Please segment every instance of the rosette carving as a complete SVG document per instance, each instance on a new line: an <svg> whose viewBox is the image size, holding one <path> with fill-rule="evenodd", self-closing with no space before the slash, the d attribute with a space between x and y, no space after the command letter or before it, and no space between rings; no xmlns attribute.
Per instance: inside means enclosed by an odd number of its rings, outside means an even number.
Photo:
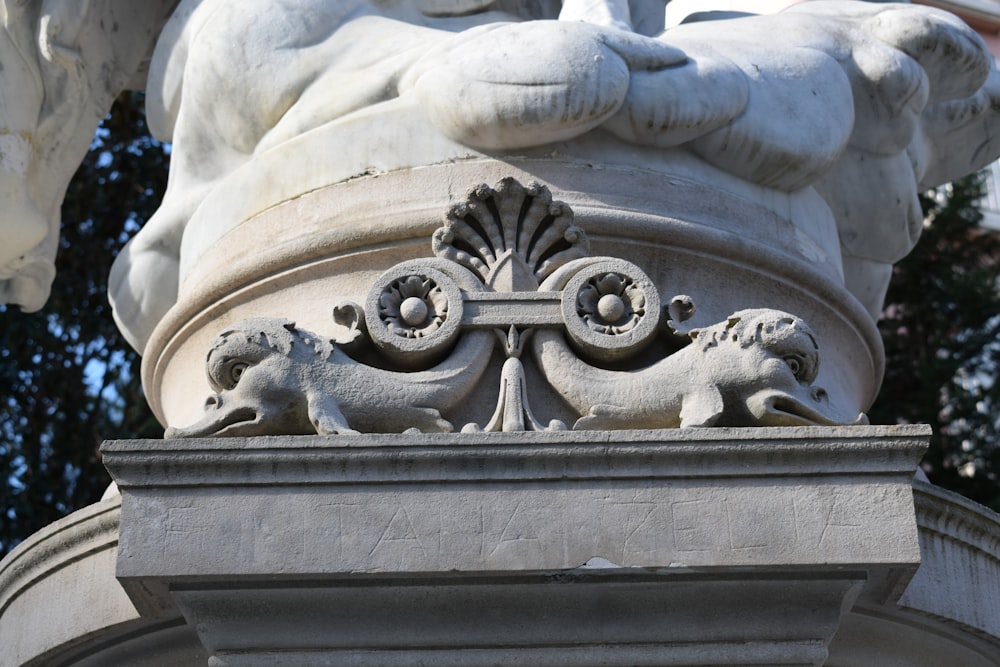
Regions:
<svg viewBox="0 0 1000 667"><path fill-rule="evenodd" d="M398 264L384 273L378 278L370 291L363 310L368 336L377 349L395 365L416 370L441 360L455 344L460 334L464 313L464 294L481 290L482 285L478 278L456 264L433 258L423 260L412 260Z"/></svg>
<svg viewBox="0 0 1000 667"><path fill-rule="evenodd" d="M540 377L579 416L572 428L599 429L854 423L865 418L833 404L826 391L814 385L819 369L819 346L814 331L796 315L770 309L741 310L708 327L680 326L696 313L692 298L676 295L667 307L670 327L662 327L659 288L639 266L619 258L586 256L588 243L567 205L553 201L546 187L504 179L494 189L484 184L473 189L466 202L451 207L431 243L437 257L404 261L377 278L363 307L346 301L334 309L334 320L350 333L334 342L278 319L247 320L220 334L208 357L208 371L217 393L208 400L205 418L188 428L170 430L176 437L383 430L451 431L453 425L442 413L461 404L486 368L497 341L505 360L499 372L495 410L481 422L465 424L463 431L561 430L567 427L561 420L540 418L529 402L529 378ZM682 347L641 369L613 370L621 362L632 360L659 336L671 336ZM526 372L524 358L533 359L539 373Z"/></svg>
<svg viewBox="0 0 1000 667"><path fill-rule="evenodd" d="M419 275L410 275L393 281L384 288L379 299L379 316L392 334L407 338L420 338L439 330L448 315L448 299L445 293L432 279Z"/></svg>
<svg viewBox="0 0 1000 667"><path fill-rule="evenodd" d="M577 295L577 313L586 325L595 332L608 335L620 335L632 330L642 320L646 310L646 298L644 290L629 276L613 272L609 272L595 277L586 282Z"/></svg>
<svg viewBox="0 0 1000 667"><path fill-rule="evenodd" d="M659 330L661 304L657 288L645 273L635 264L617 258L599 257L579 260L570 263L556 271L539 287L544 290L561 290L561 311L566 334L574 347L585 356L602 361L618 361L633 356L651 343Z"/></svg>

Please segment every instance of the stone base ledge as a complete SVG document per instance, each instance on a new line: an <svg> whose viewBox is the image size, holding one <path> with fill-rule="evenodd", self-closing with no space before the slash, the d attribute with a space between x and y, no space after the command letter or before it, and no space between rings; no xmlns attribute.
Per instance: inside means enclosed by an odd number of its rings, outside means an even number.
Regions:
<svg viewBox="0 0 1000 667"><path fill-rule="evenodd" d="M57 647L64 647L68 644L84 644L95 635L99 635L106 624L124 624L135 620L140 616L119 586L106 592L91 574L113 566L116 554L120 503L105 500L53 523L28 538L0 562L0 655L0 665L20 665ZM65 600L62 592L73 586L85 597Z"/></svg>
<svg viewBox="0 0 1000 667"><path fill-rule="evenodd" d="M386 435L108 442L103 449L106 463L124 494L120 578L231 575L469 572L523 572L573 569L596 557L626 568L853 565L913 568L919 561L910 482L924 445L921 428L843 427L839 428L740 429L427 435Z"/></svg>
<svg viewBox="0 0 1000 667"><path fill-rule="evenodd" d="M424 483L443 484L537 480L735 478L858 475L868 478L888 474L913 474L930 432L926 426L765 427L603 431L568 431L487 433L367 434L344 436L275 436L158 440L107 441L101 448L121 490L130 487L328 485L368 483Z"/></svg>
<svg viewBox="0 0 1000 667"><path fill-rule="evenodd" d="M871 656L878 656L879 667L938 667L942 665L961 665L965 667L995 667L1000 661L1000 515L959 495L920 481L913 483L921 552L921 565L900 597L879 604L869 600L858 603L844 618L830 649L827 667L853 667L860 664L873 664Z"/></svg>
<svg viewBox="0 0 1000 667"><path fill-rule="evenodd" d="M797 576L763 578L751 576L656 576L633 581L616 573L606 575L568 574L527 581L455 581L334 584L315 583L308 587L246 586L173 589L173 595L187 616L202 623L201 640L213 653L216 665L316 665L322 659L338 665L451 665L471 667L505 664L547 667L606 665L822 665L845 600L851 601L862 584L858 573L801 573Z"/></svg>
<svg viewBox="0 0 1000 667"><path fill-rule="evenodd" d="M304 665L327 661L350 665L485 664L577 665L822 664L842 613L858 599L883 600L899 593L920 562L910 480L927 440L925 427L796 428L472 434L423 434L108 442L103 458L124 495L117 576L141 609L181 609L219 665Z"/></svg>
<svg viewBox="0 0 1000 667"><path fill-rule="evenodd" d="M994 640L1000 655L1000 517L995 513L961 496L923 482L914 482L914 491L917 521L920 532L923 565L899 601L902 608L935 618L951 620Z"/></svg>
<svg viewBox="0 0 1000 667"><path fill-rule="evenodd" d="M30 537L0 563L0 665L256 666L515 665L578 667L618 665L791 665L933 667L946 664L991 667L1000 653L1000 516L949 492L915 481L907 515L898 512L927 431L911 427L853 427L849 428L311 438L108 443L108 462L116 466L125 497L83 509ZM819 516L820 526L784 532L779 499L790 497L800 520ZM297 514L318 503L344 505L342 529L332 531L328 513ZM760 550L735 538L797 535L791 546L778 538ZM866 542L851 532L875 527L900 539L885 541L875 531ZM911 539L916 526L922 561L915 575ZM717 536L709 550L683 550L704 536ZM121 559L116 552L122 503L125 511ZM196 552L174 563L182 544ZM512 513L507 495L522 498ZM386 523L374 532L366 520Z"/></svg>

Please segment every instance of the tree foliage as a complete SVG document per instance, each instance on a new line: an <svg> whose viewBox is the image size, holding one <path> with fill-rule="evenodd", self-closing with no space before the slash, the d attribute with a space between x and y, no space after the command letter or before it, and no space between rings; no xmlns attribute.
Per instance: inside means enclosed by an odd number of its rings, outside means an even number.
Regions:
<svg viewBox="0 0 1000 667"><path fill-rule="evenodd" d="M125 242L154 211L165 190L168 152L150 137L145 125L141 94L127 94L118 100L96 136L86 160L70 184L62 210L63 222L62 238L57 261L57 277L50 299L42 311L28 315L13 307L0 307L0 480L0 556L23 538L71 511L98 500L111 479L100 463L98 447L105 438L162 437L162 431L140 394L138 357L128 346L113 323L106 293L110 263Z"/></svg>
<svg viewBox="0 0 1000 667"><path fill-rule="evenodd" d="M1000 234L982 229L978 203L984 191L980 176L970 176L951 185L936 197L924 197L925 229L914 251L895 267L880 327L885 342L887 371L880 395L870 412L873 423L929 423L935 432L923 466L931 481L1000 511L1000 384L996 380L1000 366Z"/></svg>

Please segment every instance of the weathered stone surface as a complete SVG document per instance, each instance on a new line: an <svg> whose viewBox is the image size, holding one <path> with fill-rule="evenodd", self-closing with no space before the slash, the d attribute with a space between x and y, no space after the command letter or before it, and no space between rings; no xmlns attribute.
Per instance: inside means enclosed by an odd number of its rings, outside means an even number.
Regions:
<svg viewBox="0 0 1000 667"><path fill-rule="evenodd" d="M958 495L920 481L914 484L918 526L921 530L921 552L925 564L907 588L899 603L901 608L952 620L996 639L1000 639L1000 521L997 514ZM947 588L947 594L942 594L942 586Z"/></svg>
<svg viewBox="0 0 1000 667"><path fill-rule="evenodd" d="M0 257L4 297L37 308L51 279L58 200L98 118L134 74L156 39L147 100L151 128L173 144L171 182L161 210L118 259L111 288L119 323L140 350L178 295L179 284L211 240L192 222L201 218L227 230L274 205L355 176L502 153L539 152L587 162L588 144L629 154L631 167L654 167L659 157L699 165L702 183L718 170L758 192L754 202L780 210L781 196L818 189L840 227L840 238L825 250L843 253L851 265L849 288L875 313L889 264L908 250L919 230L916 191L976 168L1000 151L994 141L976 142L981 127L997 123L994 100L1000 84L981 39L950 15L923 7L808 2L779 14L677 26L660 33L662 21L637 5L635 18L623 2L567 2L561 16L555 3L504 2L497 12L482 2L252 2L227 0L143 3L49 4L5 8L0 45L8 65L0 82L1 144L0 191L7 205L0 223L9 247ZM215 215L210 209L235 199L250 215ZM322 160L303 160L302 143L322 146ZM249 188L248 180L264 177L266 188ZM391 127L407 128L397 140ZM297 178L305 164L312 174Z"/></svg>
<svg viewBox="0 0 1000 667"><path fill-rule="evenodd" d="M227 439L111 442L105 445L106 460L126 498L126 520L137 529L123 531L118 574L123 577L142 576L152 553L160 576L219 573L236 561L247 576L277 571L311 573L547 570L579 567L595 556L624 567L787 565L915 562L917 554L907 473L923 445L915 431L859 427L832 428L651 431L372 436ZM841 476L862 473L870 476L866 486L840 484ZM800 474L821 465L827 476L804 485ZM267 489L295 488L277 501ZM290 548L297 555L294 563L285 559Z"/></svg>
<svg viewBox="0 0 1000 667"><path fill-rule="evenodd" d="M184 612L202 625L201 639L213 653L212 665L314 665L321 659L333 664L355 666L435 664L448 666L531 665L542 667L652 665L820 665L826 655L826 643L836 628L842 606L855 596L864 575L858 572L821 573L803 572L768 578L719 577L696 573L644 578L568 570L557 575L526 580L482 581L436 580L389 583L370 581L358 586L320 581L309 587L180 587L173 594Z"/></svg>
<svg viewBox="0 0 1000 667"><path fill-rule="evenodd" d="M400 262L373 283L363 306L344 301L333 308L334 322L348 331L338 338L307 331L288 319L252 317L224 328L209 348L205 368L212 389L201 420L189 426L167 428L167 438L384 432L449 432L457 429L441 415L461 403L479 382L495 350L504 356L494 409L462 427L463 432L567 430L563 420L539 421L529 396L549 388L575 412L572 429L599 430L727 426L800 426L868 423L852 402L835 404L826 388L815 384L822 364L817 334L798 316L775 309L744 309L729 314L724 321L693 329L687 322L698 314L691 296L675 295L663 311L657 287L637 265L619 258L589 256L589 237L573 223L572 210L537 182L527 187L508 177L494 188L484 183L472 189L466 201L453 206L431 240L436 257ZM530 348L537 366L530 383L525 362Z"/></svg>
<svg viewBox="0 0 1000 667"><path fill-rule="evenodd" d="M862 600L844 618L830 649L829 667L852 667L863 664L876 664L880 667L937 667L941 665L961 665L971 667L991 667L997 664L1000 652L1000 516L956 494L920 481L914 481L915 505L921 551L921 566L900 596L894 595L886 600Z"/></svg>
<svg viewBox="0 0 1000 667"><path fill-rule="evenodd" d="M670 665L725 664L820 665L843 610L857 599L882 599L908 580L919 559L909 482L927 431L913 427L818 427L647 431L380 435L108 442L103 456L124 494L118 577L141 605L178 606L196 626L216 665L304 665L321 658L349 665L399 664Z"/></svg>
<svg viewBox="0 0 1000 667"><path fill-rule="evenodd" d="M24 541L0 562L0 667L38 666L70 664L85 667L119 664L141 664L148 667L205 664L206 656L191 628L187 627L176 611L160 615L155 609L144 607L142 616L115 579L121 498L112 498L82 509L52 524Z"/></svg>
<svg viewBox="0 0 1000 667"><path fill-rule="evenodd" d="M244 317L282 316L321 331L331 304L366 293L373 277L419 259L444 210L450 226L433 240L463 254L488 198L453 208L470 186L513 176L546 182L573 207L610 273L653 295L693 295L700 305L690 330L708 331L734 314L784 311L797 339L821 346L831 363L791 377L832 387L837 400L863 411L876 392L883 358L869 313L876 313L891 264L910 248L920 228L914 193L993 158L997 140L980 141L980 127L996 125L998 78L979 39L947 15L920 7L816 2L773 16L679 27L666 33L621 2L566 2L559 20L552 6L509 1L493 14L481 0L387 2L184 0L160 36L150 84L150 123L175 144L170 190L158 215L120 257L111 283L118 320L136 345L149 353L144 377L156 411L171 425L189 423L201 400L200 366L212 337ZM0 643L18 664L205 661L192 629L217 665L382 664L821 664L844 610L853 606L830 660L939 663L950 649L970 665L986 664L998 632L994 516L917 488L924 568L910 581L919 557L909 478L927 433L920 429L885 427L373 436L110 443L104 451L125 495L119 557L114 556L114 503L85 511L28 541L0 565ZM0 258L0 296L34 308L51 275L57 201L89 128L139 63L169 4L6 3L0 40L0 231L12 241ZM391 314L367 325L436 325L439 293L416 305L413 276L402 272L372 302ZM518 291L541 286L552 246L521 266L500 252L482 256L484 285ZM289 420L295 430L347 432L351 424L322 381ZM493 389L471 375L469 396L423 407L441 430L492 407L508 427ZM521 365L514 328L505 341L507 361L479 359L522 413L518 383L537 385L539 369ZM588 399L567 408L559 397L602 378L586 377L538 399L543 422L609 415ZM531 323L550 324L554 295L576 278L515 302ZM529 221L531 244L550 218L566 242L578 233L549 201ZM211 381L226 390L245 360L223 343ZM482 328L506 323L494 298L469 298L471 320ZM673 381L655 375L633 402L652 397L640 427L660 425L665 403L652 387ZM614 320L622 305L600 293L585 315ZM899 627L917 648L884 645L877 632ZM422 346L373 337L390 357ZM368 405L369 376L355 375L356 404ZM569 332L583 356L594 352L587 332ZM599 362L632 363L626 343ZM954 574L965 605L939 583ZM274 389L275 374L261 373L246 379ZM418 363L435 364L448 339ZM406 403L405 389L377 409ZM626 426L634 415L614 413L613 426ZM130 597L109 580L114 567Z"/></svg>
<svg viewBox="0 0 1000 667"><path fill-rule="evenodd" d="M916 513L907 489L926 431L915 427L728 429L650 432L421 435L108 442L105 455L124 489L124 522L118 571L132 598L127 600L114 580L119 501L106 501L81 511L26 541L0 564L0 665L214 665L483 666L500 664L563 667L630 665L797 665L927 667L956 664L991 667L1000 653L996 584L1000 517L947 492L915 481ZM923 553L913 578L917 540Z"/></svg>
<svg viewBox="0 0 1000 667"><path fill-rule="evenodd" d="M174 0L153 0L139 4L125 0L96 0L92 2L3 2L0 12L0 142L0 303L20 304L28 312L43 307L55 274L54 260L59 243L60 210L66 187L92 142L96 128L119 93L129 85L142 85L153 43L174 4Z"/></svg>
<svg viewBox="0 0 1000 667"><path fill-rule="evenodd" d="M751 304L796 315L812 331L823 358L814 384L828 392L831 410L803 394L831 422L852 422L873 400L882 371L881 344L872 321L840 283L839 258L819 249L836 234L832 220L812 228L776 215L738 195L658 173L549 160L525 160L516 163L484 160L370 176L319 190L239 225L217 240L145 353L144 382L152 407L169 426L185 427L203 418L205 396L214 391L203 375L205 356L217 335L249 317L278 317L295 322L298 328L342 340L346 330L331 322L330 310L340 302L366 304L361 319L381 352L398 361L426 347L431 359L448 350L459 327L498 328L506 339L511 325L520 329L565 327L575 348L599 364L627 362L630 369L646 367L681 344L666 334L668 313L661 314L653 298L670 310L674 296L688 295L697 308L682 330L709 329ZM484 245L488 263L477 292L463 286L465 297L450 304L443 330L428 329L409 339L393 334L382 317L382 281L391 302L393 282L452 264L447 252L460 256L438 234L452 233L462 243ZM513 244L502 245L504 229L494 229L488 205L508 206L506 199L478 200L482 190L503 190L513 176L522 183L564 184L551 197L574 216L569 227L561 214L546 224L524 221L526 264L557 264L554 259L593 263L553 285L551 276L521 266L515 275ZM636 325L613 336L600 334L577 320L575 292L607 273L621 274L641 293L642 316ZM473 393L441 414L457 428L470 423L484 425L496 406L503 344ZM571 427L580 416L529 367L527 371L531 406L541 425L559 419ZM452 222L452 210L468 203L467 216L478 215L496 250ZM589 238L591 248L586 252L567 243L546 259L540 249L565 236ZM439 180L461 183L459 195L434 187ZM289 233L281 222L293 216L303 221L302 227ZM526 367L534 365L528 337L521 359ZM805 206L804 198L784 199L789 207ZM395 194L392 202L375 203L387 190ZM534 196L526 200L532 210L540 208ZM505 305L501 299L531 296ZM620 342L616 348L597 338ZM464 320L453 308L465 308ZM543 241L529 243L536 232Z"/></svg>
<svg viewBox="0 0 1000 667"><path fill-rule="evenodd" d="M826 390L813 384L820 369L819 347L813 332L803 320L788 313L771 309L749 309L731 313L725 321L689 332L689 345L649 366L624 372L595 367L578 358L559 332L543 331L536 333L533 348L543 375L581 416L574 429L652 428L767 425L772 426L822 425L868 423L865 415L832 406Z"/></svg>
<svg viewBox="0 0 1000 667"><path fill-rule="evenodd" d="M435 367L409 373L388 371L361 363L348 356L337 342L297 328L293 322L262 318L243 321L221 333L208 354L207 371L215 393L208 398L205 417L189 427L167 430L167 437L183 437L357 433L357 429L372 432L402 432L412 428L427 432L451 432L454 427L441 417L441 410L459 403L476 383L490 359L492 336L488 331L466 336L447 360Z"/></svg>

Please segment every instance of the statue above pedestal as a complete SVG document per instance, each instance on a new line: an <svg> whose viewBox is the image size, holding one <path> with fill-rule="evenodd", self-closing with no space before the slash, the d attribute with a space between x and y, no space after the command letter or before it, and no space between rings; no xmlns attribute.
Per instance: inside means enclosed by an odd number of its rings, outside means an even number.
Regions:
<svg viewBox="0 0 1000 667"><path fill-rule="evenodd" d="M160 209L117 259L109 284L116 320L134 347L148 353L155 332L165 342L183 326L179 318L214 307L265 279L362 247L374 248L420 237L427 218L379 191L379 175L493 161L541 172L549 165L615 170L622 201L644 199L644 209L685 226L722 227L747 247L767 245L846 287L875 318L894 262L909 252L921 229L917 192L982 166L1000 154L1000 78L981 39L952 15L922 6L844 2L804 2L777 14L677 25L664 30L655 3L510 0L287 1L187 0L136 5L113 0L73 3L51 0L34 5L7 2L0 45L6 69L0 76L0 108L14 128L1 135L0 192L9 203L0 217L12 250L0 262L7 299L36 308L47 293L55 247L57 205L75 159L85 151L94 118L85 110L106 109L156 41L148 77L147 114L156 136L173 143L170 181ZM394 207L397 223L361 223L356 211L306 211L300 206L311 194L373 178L366 205ZM616 215L635 223L634 209L618 207L623 213L589 218L588 234L620 234ZM714 313L716 323L737 310L774 306L752 288L734 307ZM441 193L452 198L470 186L445 170ZM362 279L354 276L332 286L336 296L351 298ZM632 188L642 173L659 180L659 196ZM265 217L275 222L253 245L247 231ZM675 231L653 227L651 235L669 246ZM316 229L341 235L337 245L317 241ZM707 192L697 205L674 198L680 193ZM607 195L582 191L573 208ZM219 258L239 245L245 256ZM575 186L538 177L563 191ZM35 95L14 96L28 82Z"/></svg>
<svg viewBox="0 0 1000 667"><path fill-rule="evenodd" d="M832 2L805 3L773 15L679 25L650 38L632 31L628 4L566 2L558 21L541 6L517 5L505 13L399 2L375 5L364 2L227 3L184 1L161 36L153 63L149 100L150 126L174 147L171 180L162 208L117 262L110 291L120 325L139 350L176 296L170 290L218 233L187 238L187 228L217 202L244 192L238 173L255 169L300 170L297 166L266 158L309 136L329 142L326 159L337 165L310 165L336 179L477 156L533 153L574 156L584 136L590 145L632 144L663 153L635 158L635 166L674 161L675 150L707 167L698 177L712 180L717 169L748 183L756 200L781 207L784 197L816 189L837 221L849 288L876 317L892 265L913 247L922 222L917 192L982 166L1000 152L1000 142L979 140L982 126L1000 122L994 109L1000 87L989 52L974 31L944 12L914 6ZM266 207L302 193L278 186L252 195L255 204L229 218L206 223L225 230ZM437 142L415 144L382 131L408 114L420 116L412 131L439 136Z"/></svg>
<svg viewBox="0 0 1000 667"><path fill-rule="evenodd" d="M127 87L141 85L154 42L176 0L153 0L137 3L126 0L3 0L0 4L0 208L0 303L18 304L27 311L38 310L45 304L55 272L54 260L59 243L60 209L67 185L88 150L97 127L118 94Z"/></svg>

